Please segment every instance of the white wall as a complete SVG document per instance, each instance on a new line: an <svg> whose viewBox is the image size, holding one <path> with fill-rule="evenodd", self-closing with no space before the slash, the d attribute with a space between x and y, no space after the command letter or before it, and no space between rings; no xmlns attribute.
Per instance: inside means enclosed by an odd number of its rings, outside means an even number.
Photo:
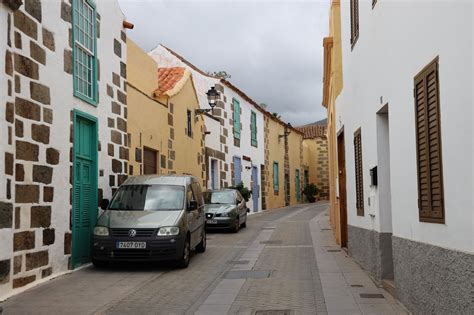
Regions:
<svg viewBox="0 0 474 315"><path fill-rule="evenodd" d="M360 1L360 36L353 50L350 45L350 14L349 1L341 1L343 65L344 87L337 101L338 127L345 126L348 206L348 221L350 225L380 231L380 221L367 216L370 177L369 168L377 164L376 113L383 104L389 103L391 179L393 234L400 237L453 249L473 252L473 179L468 174L473 174L473 110L473 70L473 45L473 4L469 1L402 1L387 0L378 2L373 10L370 1ZM421 223L418 215L415 128L413 89L414 76L437 56L439 56L442 149L444 176L445 224ZM356 215L355 204L353 131L362 126L364 189L366 215L362 218ZM379 214L375 208L375 219Z"/></svg>
<svg viewBox="0 0 474 315"><path fill-rule="evenodd" d="M224 85L224 92L221 96L221 101L226 96L225 109L227 116L224 120L224 126L212 119L204 116L206 129L212 133L206 136L206 147L225 153L225 146L220 141L220 135L223 134L223 128L228 129L228 135L226 141L228 148L228 154L226 154L226 162L229 166L227 174L227 182L232 186L231 171L230 165L233 161L233 157L238 155L242 160L242 180L246 187L250 188L252 169L246 169L246 167L254 165L258 167L258 181L260 187L262 169L260 165L264 164L264 123L263 114L256 109L253 105L246 101L235 91L226 85ZM150 51L149 55L158 63L159 67L166 67L177 66L184 67L191 71L196 90L201 108L209 108L206 92L213 86L217 84L222 84L219 79L206 76L191 67L179 59L161 45ZM241 120L242 125L241 138L241 147L234 147L233 130L230 121L232 118L232 99L235 98L239 101L242 111ZM258 147L256 148L251 146L250 123L250 117L252 109L257 115L257 127ZM242 158L244 155L252 158L252 163L246 161ZM249 208L253 211L253 203L251 199L247 204ZM259 209L261 211L261 186L260 188ZM208 169L210 166L210 160L208 163ZM208 184L210 189L211 181Z"/></svg>
<svg viewBox="0 0 474 315"><path fill-rule="evenodd" d="M261 165L265 163L264 148L264 117L262 113L257 110L254 106L245 100L235 91L225 85L224 95L225 93L227 100L225 109L228 113L228 117L225 121L225 126L229 131L227 139L227 143L229 147L229 153L227 156L227 161L229 164L233 162L233 157L236 156L241 158L242 164L242 181L247 188L252 189L251 182L252 166L256 166L258 170L259 198L259 203L258 210L261 210L261 172L262 174ZM232 117L232 101L234 98L238 100L240 105L242 114L240 118L241 124L241 128L240 147L234 146L234 141L233 126L231 126L229 122ZM256 113L257 121L257 139L258 143L257 147L251 146L251 113L252 111ZM253 202L252 197L247 203L247 207L254 211ZM251 158L251 162L242 159L244 155Z"/></svg>

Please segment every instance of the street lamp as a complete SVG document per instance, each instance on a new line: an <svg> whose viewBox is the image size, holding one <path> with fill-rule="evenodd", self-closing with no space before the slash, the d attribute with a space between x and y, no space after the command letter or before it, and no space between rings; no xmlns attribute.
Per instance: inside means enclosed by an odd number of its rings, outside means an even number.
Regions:
<svg viewBox="0 0 474 315"><path fill-rule="evenodd" d="M291 123L287 123L289 124L285 125L285 130L283 135L279 135L279 139L283 138L287 138L291 133L291 129L292 127Z"/></svg>
<svg viewBox="0 0 474 315"><path fill-rule="evenodd" d="M214 88L216 87L211 87L210 90L206 93L209 105L212 108L208 109L199 109L195 110L195 114L200 115L210 112L213 113L213 109L217 104L218 99L219 101L220 96L219 92Z"/></svg>

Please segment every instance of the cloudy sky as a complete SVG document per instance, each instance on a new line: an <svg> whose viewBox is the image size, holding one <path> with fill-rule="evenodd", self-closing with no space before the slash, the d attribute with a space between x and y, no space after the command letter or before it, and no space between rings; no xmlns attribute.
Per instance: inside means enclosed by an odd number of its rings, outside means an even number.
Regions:
<svg viewBox="0 0 474 315"><path fill-rule="evenodd" d="M323 60L322 39L327 33L329 0L276 0L238 1L222 0L216 1L204 0L119 0L126 19L136 25L134 29L128 31L128 35L147 52L161 43L175 51L204 71L217 71L224 70L232 75L230 81L244 91L258 103L267 103L269 111L279 113L283 119L295 125L301 125L325 118L325 109L321 106L322 92L322 74Z"/></svg>

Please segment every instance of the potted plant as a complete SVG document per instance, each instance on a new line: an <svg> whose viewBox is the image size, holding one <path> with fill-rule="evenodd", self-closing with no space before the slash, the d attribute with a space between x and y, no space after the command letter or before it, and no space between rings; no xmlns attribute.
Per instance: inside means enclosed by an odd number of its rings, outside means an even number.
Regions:
<svg viewBox="0 0 474 315"><path fill-rule="evenodd" d="M316 185L312 183L306 186L303 191L304 195L305 195L308 202L312 203L316 201L316 196L318 192L318 189Z"/></svg>

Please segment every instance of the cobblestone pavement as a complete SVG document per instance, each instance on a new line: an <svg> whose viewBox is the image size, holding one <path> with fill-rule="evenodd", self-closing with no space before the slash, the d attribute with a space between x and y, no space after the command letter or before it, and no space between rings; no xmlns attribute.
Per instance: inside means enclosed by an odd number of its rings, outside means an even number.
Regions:
<svg viewBox="0 0 474 315"><path fill-rule="evenodd" d="M315 246L315 237L311 222L328 208L326 203L292 206L249 216L248 227L237 234L222 232L208 234L208 248L205 254L194 254L188 269L177 269L170 265L151 266L146 264L136 266L122 265L100 270L90 266L47 282L14 297L1 304L4 308L3 314L199 314L266 314L262 311L275 311L267 314L308 314L327 313L324 295L327 279L320 276L317 261L321 257L316 250L321 244Z"/></svg>

